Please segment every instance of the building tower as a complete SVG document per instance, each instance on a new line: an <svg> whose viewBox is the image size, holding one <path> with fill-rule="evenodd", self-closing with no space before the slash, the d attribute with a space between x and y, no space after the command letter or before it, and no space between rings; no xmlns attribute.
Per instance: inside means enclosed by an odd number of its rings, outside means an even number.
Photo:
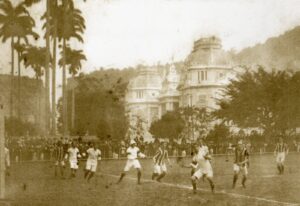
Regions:
<svg viewBox="0 0 300 206"><path fill-rule="evenodd" d="M187 68L186 68L183 76L183 80L179 88L181 94L179 107L194 106L202 108L206 108L209 110L217 109L216 99L221 98L221 89L225 87L229 82L229 80L235 76L235 72L232 68L231 64L231 60L229 56L222 48L220 39L214 36L206 38L201 38L194 43L194 47L192 52L188 57L186 61Z"/></svg>

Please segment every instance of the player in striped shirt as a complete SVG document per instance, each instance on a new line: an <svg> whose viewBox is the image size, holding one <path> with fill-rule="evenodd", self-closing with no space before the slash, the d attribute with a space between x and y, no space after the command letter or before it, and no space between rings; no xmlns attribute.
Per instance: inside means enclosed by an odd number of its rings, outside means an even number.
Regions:
<svg viewBox="0 0 300 206"><path fill-rule="evenodd" d="M156 179L159 183L163 177L164 178L167 173L167 169L165 161L167 160L169 164L170 165L171 165L170 162L168 155L167 147L167 143L163 141L162 140L161 144L158 149L155 156L153 157L154 165L154 170L152 176L152 180Z"/></svg>
<svg viewBox="0 0 300 206"><path fill-rule="evenodd" d="M279 174L283 174L284 172L284 164L285 158L288 153L288 147L286 143L284 143L282 138L280 136L279 141L276 145L275 149L274 154L276 157L277 166L279 173Z"/></svg>
<svg viewBox="0 0 300 206"><path fill-rule="evenodd" d="M233 182L232 188L235 188L236 183L238 179L238 175L241 173L243 173L242 185L245 189L246 187L246 185L245 185L247 178L248 172L249 158L249 154L247 149L245 145L242 140L240 140L235 150L235 158L233 168L234 173Z"/></svg>
<svg viewBox="0 0 300 206"><path fill-rule="evenodd" d="M61 141L60 142L59 140L55 146L54 150L55 166L55 176L57 176L58 168L60 168L61 177L64 178L64 171L65 167L64 156L64 148Z"/></svg>

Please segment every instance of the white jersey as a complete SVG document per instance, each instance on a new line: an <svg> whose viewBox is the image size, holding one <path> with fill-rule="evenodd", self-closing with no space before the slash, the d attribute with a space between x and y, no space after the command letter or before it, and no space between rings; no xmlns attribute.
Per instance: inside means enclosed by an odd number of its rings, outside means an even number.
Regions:
<svg viewBox="0 0 300 206"><path fill-rule="evenodd" d="M98 149L90 148L87 150L88 158L87 160L90 161L97 162L97 161L101 154L101 151Z"/></svg>
<svg viewBox="0 0 300 206"><path fill-rule="evenodd" d="M5 163L6 167L10 167L10 162L9 149L5 147Z"/></svg>
<svg viewBox="0 0 300 206"><path fill-rule="evenodd" d="M198 152L195 158L196 162L197 161L200 168L207 167L207 164L211 164L209 162L209 160L205 159L205 156L209 154L209 150L207 146L201 146L198 148Z"/></svg>
<svg viewBox="0 0 300 206"><path fill-rule="evenodd" d="M77 154L79 153L79 149L75 147L76 148L72 148L72 147L68 149L69 159L69 161L77 161Z"/></svg>
<svg viewBox="0 0 300 206"><path fill-rule="evenodd" d="M129 147L126 152L127 152L127 157L130 161L131 160L137 159L138 155L138 154L140 151L138 147Z"/></svg>

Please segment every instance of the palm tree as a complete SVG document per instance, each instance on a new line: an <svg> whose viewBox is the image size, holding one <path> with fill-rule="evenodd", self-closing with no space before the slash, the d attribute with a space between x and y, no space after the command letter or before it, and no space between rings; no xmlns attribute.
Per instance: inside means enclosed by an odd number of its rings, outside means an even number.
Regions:
<svg viewBox="0 0 300 206"><path fill-rule="evenodd" d="M64 9L69 10L74 9L74 4L72 0L47 0L47 7L46 12L42 18L46 20L44 27L46 30L46 34L51 36L53 41L52 54L53 58L52 59L52 116L51 120L52 124L52 134L56 134L56 57L57 41L57 37L61 41L63 36L65 37L69 36L66 31L70 31L71 33L75 29L68 29L68 24L64 25L61 17L65 17L64 13ZM40 0L25 0L26 6L30 6L35 3L42 1ZM74 18L75 22L71 23L71 27L74 25L78 25L77 20L79 19L84 22L84 20L81 16L81 18ZM75 36L80 42L83 39L75 31ZM58 2L62 2L62 6L58 6ZM67 14L65 20L69 19ZM46 41L49 38L45 35ZM46 44L47 50L48 52L48 44ZM81 12L78 9L75 13L78 11ZM81 28L79 25L79 29ZM83 29L82 31L81 33L83 33ZM70 38L65 38L68 39Z"/></svg>
<svg viewBox="0 0 300 206"><path fill-rule="evenodd" d="M59 64L62 68L64 59L65 59L65 65L69 66L69 73L70 75L71 73L74 84L71 86L72 98L71 119L71 126L72 130L74 128L75 116L75 88L76 86L74 80L75 82L75 76L82 67L82 61L84 61L86 60L86 56L84 55L82 50L74 50L69 47L66 47L65 53L65 57L64 58L62 53L62 57L59 61Z"/></svg>
<svg viewBox="0 0 300 206"><path fill-rule="evenodd" d="M24 52L20 55L20 60L24 62L25 69L26 68L31 68L35 72L35 76L37 81L38 91L38 99L37 103L38 113L38 118L36 118L36 122L40 123L41 119L40 117L41 115L41 110L40 99L41 93L39 84L40 78L44 73L45 70L47 66L45 65L51 61L47 62L46 56L47 50L45 47L39 47L29 46L24 49ZM48 67L49 68L50 64Z"/></svg>
<svg viewBox="0 0 300 206"><path fill-rule="evenodd" d="M12 5L11 1L7 0L2 0L0 3L0 10L2 14L0 12L0 25L3 25L0 29L0 38L2 38L2 42L6 42L10 37L11 41L11 81L10 104L10 116L13 116L13 87L14 67L14 50L15 38L24 39L26 43L28 42L27 35L31 35L35 36L36 34L32 30L35 24L33 19L30 16L23 3L19 4L15 7Z"/></svg>
<svg viewBox="0 0 300 206"><path fill-rule="evenodd" d="M68 130L67 125L67 107L66 84L66 57L67 43L70 39L74 38L81 42L83 42L81 35L83 34L85 27L85 23L84 19L81 14L81 11L75 8L72 0L65 0L58 8L58 15L63 18L58 22L57 26L57 32L58 38L62 43L62 59L61 63L62 71L62 77L63 111L63 134L66 135Z"/></svg>

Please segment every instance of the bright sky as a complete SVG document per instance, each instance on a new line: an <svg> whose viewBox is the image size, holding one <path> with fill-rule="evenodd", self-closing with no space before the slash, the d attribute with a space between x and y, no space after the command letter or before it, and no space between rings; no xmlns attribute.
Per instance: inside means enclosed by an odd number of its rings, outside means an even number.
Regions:
<svg viewBox="0 0 300 206"><path fill-rule="evenodd" d="M87 29L84 35L85 45L77 44L76 48L83 48L88 59L82 71L89 72L101 67L117 67L121 68L142 63L151 64L171 62L174 56L174 61L183 60L192 49L193 41L201 37L213 34L218 36L222 39L224 48L237 50L263 42L269 37L276 36L300 24L300 0L294 0L89 0L85 3L80 0L76 0L76 5L80 7L86 20ZM5 45L1 44L0 57L0 72L8 73L10 58L9 41ZM36 17L44 11L44 5L40 4L32 9Z"/></svg>

